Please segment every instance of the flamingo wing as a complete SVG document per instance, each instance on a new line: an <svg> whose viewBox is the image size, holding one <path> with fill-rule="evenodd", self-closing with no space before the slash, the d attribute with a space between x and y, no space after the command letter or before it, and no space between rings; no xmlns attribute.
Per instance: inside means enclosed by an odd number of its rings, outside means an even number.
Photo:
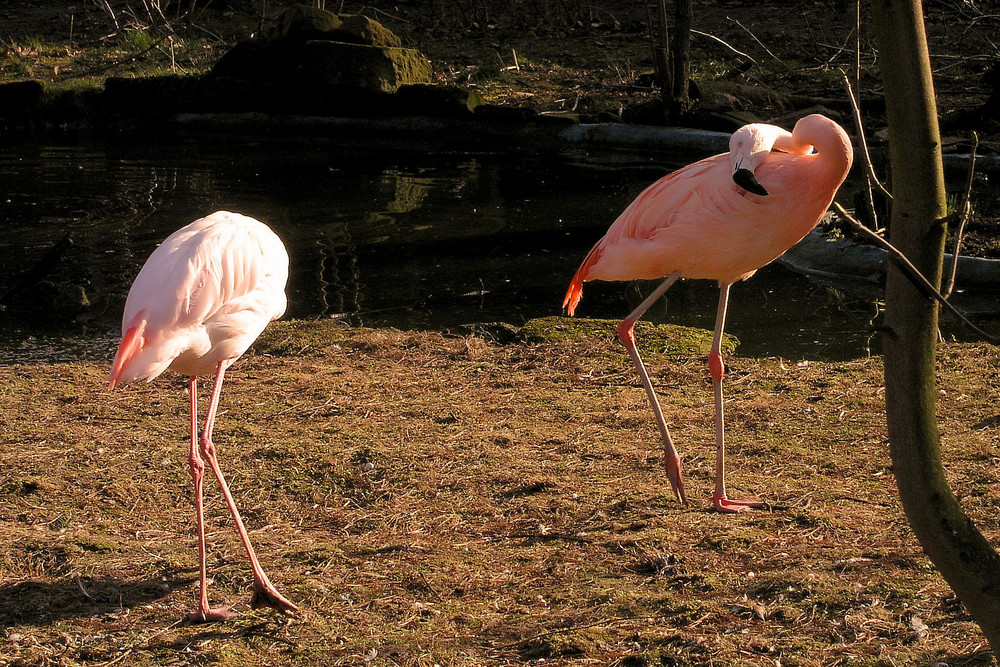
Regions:
<svg viewBox="0 0 1000 667"><path fill-rule="evenodd" d="M734 183L730 154L717 155L695 163L666 176L649 186L629 205L587 255L570 284L563 305L571 316L581 297L583 282L590 280L624 281L659 278L676 273L690 279L712 279L727 285L746 278L793 246L820 221L850 166L850 152L840 155L834 150L811 154L812 145L793 143L783 133L776 135L785 152L760 151L754 173L769 194L762 196L748 192Z"/></svg>
<svg viewBox="0 0 1000 667"><path fill-rule="evenodd" d="M220 361L238 359L271 320L281 317L286 305L284 290L288 268L287 253L277 236L261 222L235 213L218 212L190 224L171 235L152 253L134 282L128 297L123 318L123 341L113 366L111 384L139 379L151 380L170 367L186 375L200 375L213 371Z"/></svg>
<svg viewBox="0 0 1000 667"><path fill-rule="evenodd" d="M722 238L722 227L713 235L711 226L725 226L724 213L734 205L725 200L739 197L740 190L733 184L726 154L721 154L702 160L665 176L644 189L620 215L590 251L577 271L568 289L563 305L571 316L582 295L583 282L595 279L606 280L626 280L658 278L682 269L683 257L692 258L699 253L697 246L716 238Z"/></svg>

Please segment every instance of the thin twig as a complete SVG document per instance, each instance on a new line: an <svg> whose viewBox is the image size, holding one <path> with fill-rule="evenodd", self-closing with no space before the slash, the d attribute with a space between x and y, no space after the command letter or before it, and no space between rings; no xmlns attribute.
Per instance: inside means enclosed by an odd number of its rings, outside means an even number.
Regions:
<svg viewBox="0 0 1000 667"><path fill-rule="evenodd" d="M853 229L872 241L887 252L897 263L926 294L940 303L965 325L989 342L994 343L1000 342L1000 337L994 336L984 331L975 325L946 299L908 259L905 255L888 241L878 234L870 230L852 216L838 203L834 202L833 207L841 218L850 225Z"/></svg>
<svg viewBox="0 0 1000 667"><path fill-rule="evenodd" d="M972 131L968 173L962 201L957 211L959 218L950 270L942 292L946 298L950 297L954 288L957 274L957 269L961 245L965 227L971 214L971 207L970 203L978 144L978 135Z"/></svg>
<svg viewBox="0 0 1000 667"><path fill-rule="evenodd" d="M142 0L142 3L147 15L149 22L148 27L153 28L155 24L152 13L150 5L146 0ZM139 22L136 16L137 22Z"/></svg>
<svg viewBox="0 0 1000 667"><path fill-rule="evenodd" d="M108 14L111 18L115 26L116 31L121 31L120 23L111 6L107 0L103 0L103 4L104 8Z"/></svg>
<svg viewBox="0 0 1000 667"><path fill-rule="evenodd" d="M691 28L690 32L696 35L708 38L717 42L741 57L747 59L755 65L758 65L757 61L749 55L739 50L720 38L714 35Z"/></svg>
<svg viewBox="0 0 1000 667"><path fill-rule="evenodd" d="M873 179L874 169L867 148L859 108L848 80L845 74L845 83L852 108L857 134L861 146L865 172L865 199L868 211L869 222L876 231L880 229L878 218L874 203L873 182L878 183L877 179Z"/></svg>
<svg viewBox="0 0 1000 667"><path fill-rule="evenodd" d="M782 60L777 56L765 45L758 39L754 33L747 28L739 21L730 17L727 17L728 20L732 21L743 30L756 42L763 48L765 52L782 65L785 69L790 71L792 68L790 67Z"/></svg>
<svg viewBox="0 0 1000 667"><path fill-rule="evenodd" d="M131 655L133 649L129 648L119 656L107 662L101 663L100 667L109 667L123 660Z"/></svg>
<svg viewBox="0 0 1000 667"><path fill-rule="evenodd" d="M164 14L161 7L159 2L157 2L152 5L154 7L161 18L167 30L171 35L176 34L172 24L168 18Z"/></svg>
<svg viewBox="0 0 1000 667"><path fill-rule="evenodd" d="M856 86L860 94L861 84L861 10L862 0L855 0L854 6L855 14L854 37L855 37L854 70Z"/></svg>
<svg viewBox="0 0 1000 667"><path fill-rule="evenodd" d="M892 200L892 195L888 190L880 181L875 173L874 168L863 129L859 102L856 97L854 90L846 73L840 70L851 106L858 135L858 139L863 155L866 173L871 183L875 185L876 189L888 200Z"/></svg>
<svg viewBox="0 0 1000 667"><path fill-rule="evenodd" d="M91 595L88 593L83 584L81 578L79 574L75 574L75 580L80 590L87 599L93 599Z"/></svg>
<svg viewBox="0 0 1000 667"><path fill-rule="evenodd" d="M369 10L375 14L384 16L391 20L406 23L411 23L411 21L404 18L400 15L400 16L395 15L378 8L378 7L365 5L355 13L361 14ZM342 2L341 9L343 6Z"/></svg>

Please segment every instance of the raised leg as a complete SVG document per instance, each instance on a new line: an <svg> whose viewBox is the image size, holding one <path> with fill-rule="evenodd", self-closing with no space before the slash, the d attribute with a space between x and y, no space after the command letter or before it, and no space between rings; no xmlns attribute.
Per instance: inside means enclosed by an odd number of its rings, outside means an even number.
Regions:
<svg viewBox="0 0 1000 667"><path fill-rule="evenodd" d="M288 615L294 614L299 609L278 592L269 580L259 563L233 498L217 460L216 449L211 439L225 371L228 364L222 361L218 368L211 398L206 417L206 424L199 442L199 448L218 482L236 525L242 542L249 558L254 578L254 591L250 602L253 608L268 606Z"/></svg>
<svg viewBox="0 0 1000 667"><path fill-rule="evenodd" d="M680 459L668 429L660 406L647 371L637 349L634 336L634 324L649 308L655 301L659 299L680 276L677 272L670 276L631 313L618 327L618 336L632 360L645 390L659 428L664 448L664 464L668 478L678 501L686 505Z"/></svg>
<svg viewBox="0 0 1000 667"><path fill-rule="evenodd" d="M709 356L709 367L713 382L716 410L715 426L717 451L716 456L716 481L713 496L713 506L718 512L737 513L752 508L764 507L764 504L754 501L736 501L728 499L726 490L725 469L724 408L722 385L725 368L721 353L721 347L727 308L730 285L726 284L720 286L720 296L712 347Z"/></svg>

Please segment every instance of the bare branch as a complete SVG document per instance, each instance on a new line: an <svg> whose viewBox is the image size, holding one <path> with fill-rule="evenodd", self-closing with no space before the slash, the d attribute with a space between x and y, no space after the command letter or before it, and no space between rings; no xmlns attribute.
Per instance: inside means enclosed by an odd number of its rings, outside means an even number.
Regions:
<svg viewBox="0 0 1000 667"><path fill-rule="evenodd" d="M697 30L691 28L690 32L696 35L708 38L715 41L724 46L739 56L748 60L755 65L758 65L757 61L749 55L740 51L722 39L714 35Z"/></svg>
<svg viewBox="0 0 1000 667"><path fill-rule="evenodd" d="M972 145L970 153L969 165L963 198L959 207L955 212L959 217L959 223L957 228L952 260L950 270L942 292L946 298L950 297L955 285L960 249L965 227L971 213L971 191L973 183L978 142L978 135L972 131L971 141Z"/></svg>
<svg viewBox="0 0 1000 667"><path fill-rule="evenodd" d="M870 230L852 216L839 203L834 202L833 207L841 218L855 230L885 250L910 277L921 290L927 295L940 303L966 326L986 340L992 343L1000 343L1000 337L994 336L984 331L975 325L946 299L908 259L905 255L882 236Z"/></svg>
<svg viewBox="0 0 1000 667"><path fill-rule="evenodd" d="M765 45L758 39L754 33L747 28L739 21L730 17L726 17L731 21L732 21L743 30L759 45L764 49L764 51L788 70L793 69L777 56Z"/></svg>
<svg viewBox="0 0 1000 667"><path fill-rule="evenodd" d="M886 199L892 200L892 195L888 190L880 181L875 173L863 128L859 103L849 79L846 73L841 70L841 73L848 96L851 105L858 136L858 140L863 153L864 165L868 179Z"/></svg>

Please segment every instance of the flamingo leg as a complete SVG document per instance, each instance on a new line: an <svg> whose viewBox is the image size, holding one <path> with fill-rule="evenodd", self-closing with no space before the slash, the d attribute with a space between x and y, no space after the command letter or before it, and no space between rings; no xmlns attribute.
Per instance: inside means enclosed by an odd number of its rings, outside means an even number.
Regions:
<svg viewBox="0 0 1000 667"><path fill-rule="evenodd" d="M205 532L203 493L204 463L200 455L197 416L197 377L189 377L191 441L189 453L189 462L193 481L198 537L200 594L198 610L188 615L189 620L194 622L224 621L236 615L226 607L213 609L209 607L207 593L207 573L206 560L207 556Z"/></svg>
<svg viewBox="0 0 1000 667"><path fill-rule="evenodd" d="M680 276L679 272L671 275L632 312L618 327L618 336L632 360L645 390L659 428L664 448L664 464L668 478L677 499L683 504L687 504L681 470L681 462L663 415L662 410L647 371L636 346L634 335L634 323L659 299Z"/></svg>
<svg viewBox="0 0 1000 667"><path fill-rule="evenodd" d="M716 482L712 499L714 508L719 512L734 513L742 512L750 508L758 508L766 506L758 501L742 501L730 500L727 496L725 474L724 406L722 384L725 368L721 353L721 346L727 309L730 284L722 284L720 288L720 297L712 346L708 361L713 382L716 410L715 424L716 432Z"/></svg>
<svg viewBox="0 0 1000 667"><path fill-rule="evenodd" d="M212 471L221 489L251 564L254 580L253 594L250 605L254 608L269 606L283 613L290 615L297 611L298 607L281 595L269 580L259 562L237 508L236 504L217 461L216 448L211 438L222 387L223 379L228 362L222 361L218 367L202 436L198 440L198 448ZM204 558L203 515L199 514L200 545L202 562L202 597L197 620L223 620L233 615L228 609L208 610L205 592L204 575ZM200 499L200 483L196 483L199 501Z"/></svg>

